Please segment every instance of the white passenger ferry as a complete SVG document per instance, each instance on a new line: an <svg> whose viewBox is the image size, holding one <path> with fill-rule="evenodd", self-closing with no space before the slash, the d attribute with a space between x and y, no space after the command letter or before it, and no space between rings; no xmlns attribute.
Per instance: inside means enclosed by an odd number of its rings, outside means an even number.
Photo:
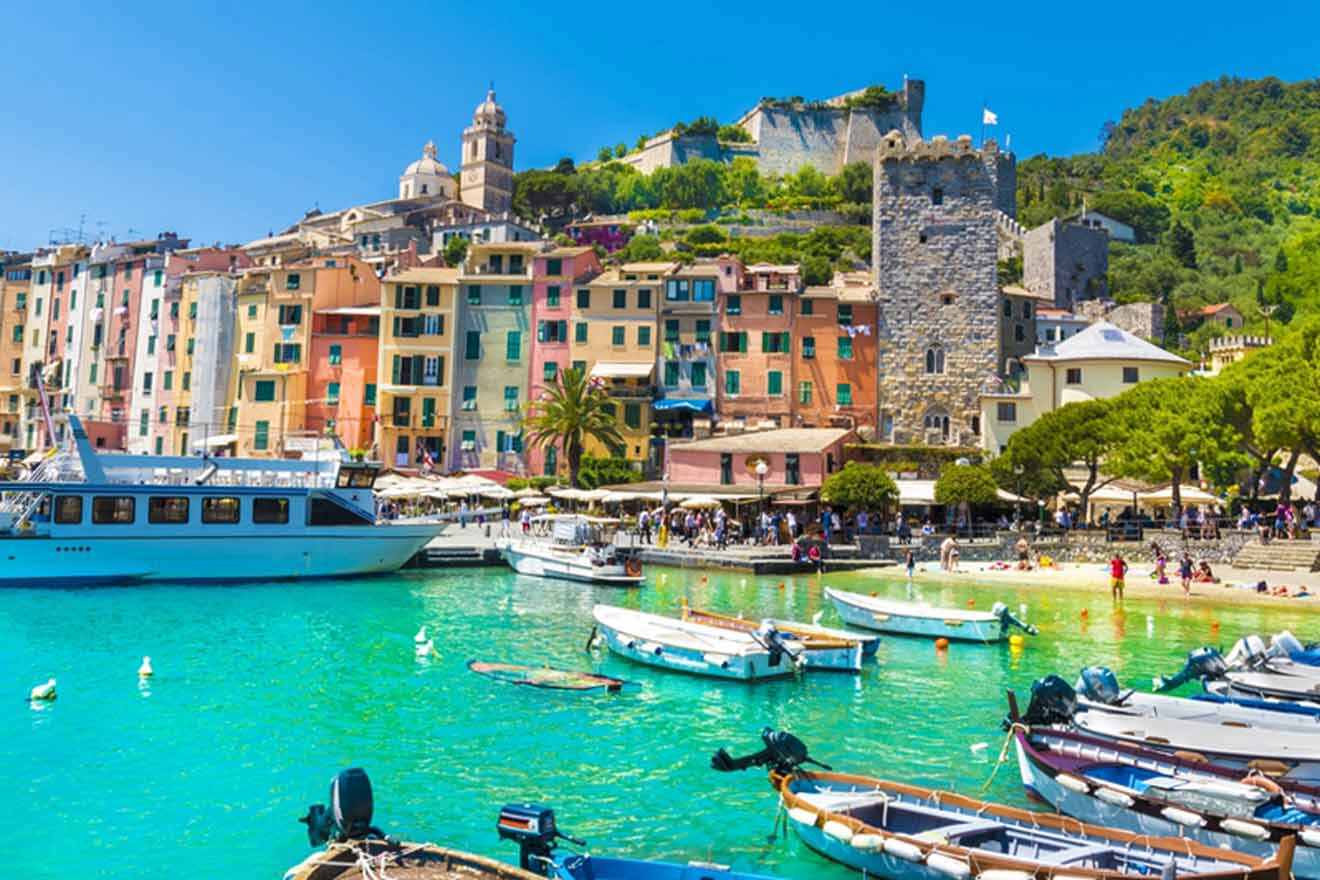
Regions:
<svg viewBox="0 0 1320 880"><path fill-rule="evenodd" d="M69 416L73 449L54 453L24 480L0 483L0 586L28 584L69 585L147 581L242 581L387 573L401 567L443 527L438 523L398 525L377 523L372 489L378 466L337 460L282 460L97 454L76 417Z"/></svg>

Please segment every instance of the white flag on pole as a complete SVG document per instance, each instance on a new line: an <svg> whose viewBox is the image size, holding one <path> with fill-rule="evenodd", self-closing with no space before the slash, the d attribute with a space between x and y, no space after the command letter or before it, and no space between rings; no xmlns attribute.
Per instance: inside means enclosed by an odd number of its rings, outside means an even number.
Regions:
<svg viewBox="0 0 1320 880"><path fill-rule="evenodd" d="M987 108L983 108L983 125L997 125L998 121L997 114Z"/></svg>

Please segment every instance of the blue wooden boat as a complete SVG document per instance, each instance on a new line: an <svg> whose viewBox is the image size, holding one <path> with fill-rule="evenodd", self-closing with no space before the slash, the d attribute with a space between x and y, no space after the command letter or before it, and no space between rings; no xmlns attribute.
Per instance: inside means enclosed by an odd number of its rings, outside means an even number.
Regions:
<svg viewBox="0 0 1320 880"><path fill-rule="evenodd" d="M519 845L519 867L430 843L408 843L388 837L371 824L373 807L370 783L364 771L354 767L337 775L330 785L330 806L313 805L301 821L307 824L309 841L314 847L329 844L286 872L283 880L360 880L364 877L387 877L391 880L579 880L776 880L767 876L735 871L725 866L700 861L686 864L600 856L558 850L561 840L582 848L587 842L559 832L552 809L532 804L509 804L500 811L497 827L499 838Z"/></svg>

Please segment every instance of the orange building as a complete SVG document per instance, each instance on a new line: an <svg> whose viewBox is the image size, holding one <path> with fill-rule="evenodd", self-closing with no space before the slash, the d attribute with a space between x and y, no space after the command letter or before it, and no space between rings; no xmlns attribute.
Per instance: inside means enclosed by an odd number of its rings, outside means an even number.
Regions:
<svg viewBox="0 0 1320 880"><path fill-rule="evenodd" d="M347 448L367 450L373 445L380 324L380 307L378 303L373 305L343 306L313 310L311 339L306 424L307 430L336 434Z"/></svg>
<svg viewBox="0 0 1320 880"><path fill-rule="evenodd" d="M800 295L802 288L798 266L757 264L744 268L735 292L720 292L718 351L718 371L722 379L718 409L721 422L741 422L749 428L768 421L779 427L794 426L798 358L794 352L793 331L801 305Z"/></svg>
<svg viewBox="0 0 1320 880"><path fill-rule="evenodd" d="M798 365L793 394L796 425L804 427L847 427L855 430L865 426L876 427L877 397L877 352L875 291L867 273L837 274L831 286L807 287L801 295L799 310L791 332Z"/></svg>

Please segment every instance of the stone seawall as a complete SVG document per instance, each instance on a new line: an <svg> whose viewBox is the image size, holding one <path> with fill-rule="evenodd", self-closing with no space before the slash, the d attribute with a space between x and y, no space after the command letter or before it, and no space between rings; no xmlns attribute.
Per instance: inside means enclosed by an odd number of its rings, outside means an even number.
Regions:
<svg viewBox="0 0 1320 880"><path fill-rule="evenodd" d="M1247 543L1255 539L1255 532L1229 530L1214 540L1183 540L1179 531L1147 530L1140 541L1109 541L1103 530L1076 530L1061 536L1050 536L1038 541L1030 539L1033 553L1047 555L1064 563L1098 563L1107 561L1116 550L1130 562L1151 562L1150 542L1157 542L1166 551L1172 568L1174 558L1186 549L1196 561L1206 560L1215 566L1230 563ZM944 536L914 536L910 544L902 544L887 536L858 537L859 554L866 558L902 560L907 549L911 547L918 562L938 561ZM1020 533L998 532L994 538L958 542L960 558L965 561L986 562L1001 561L1016 562L1016 545Z"/></svg>

